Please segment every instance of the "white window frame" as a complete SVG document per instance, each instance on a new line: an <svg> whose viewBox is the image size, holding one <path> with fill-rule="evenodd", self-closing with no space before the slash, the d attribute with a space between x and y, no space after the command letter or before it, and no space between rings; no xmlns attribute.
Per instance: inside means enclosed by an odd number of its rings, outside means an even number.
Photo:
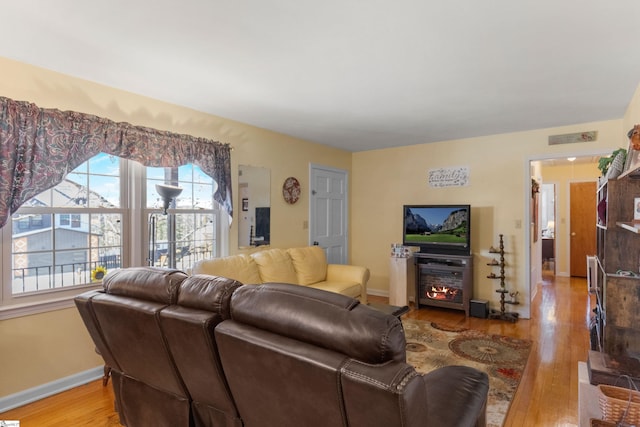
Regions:
<svg viewBox="0 0 640 427"><path fill-rule="evenodd" d="M146 207L146 168L136 162L120 158L120 187L121 207L109 211L122 214L122 267L139 266L147 265L149 241L147 222L148 209ZM12 223L11 217L6 225L0 229L0 282L3 286L0 290L0 320L24 316L67 308L74 306L73 298L79 294L91 289L101 289L101 283L77 285L69 288L59 288L26 294L12 295ZM228 254L228 236L230 223L226 214L222 209L217 209L216 236L217 234L215 253L223 256ZM80 209L77 213L92 213L92 208ZM180 213L187 213L191 210L179 210Z"/></svg>

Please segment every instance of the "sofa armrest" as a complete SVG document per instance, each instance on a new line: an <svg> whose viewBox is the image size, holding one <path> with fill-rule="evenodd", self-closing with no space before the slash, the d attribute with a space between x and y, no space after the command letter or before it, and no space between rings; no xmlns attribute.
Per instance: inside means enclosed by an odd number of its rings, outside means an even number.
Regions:
<svg viewBox="0 0 640 427"><path fill-rule="evenodd" d="M450 425L476 427L486 427L486 409L489 387L489 379L487 374L470 367L449 365L433 370L423 376L428 398L426 404L430 414L430 418L434 425ZM443 407L448 409L442 412Z"/></svg>
<svg viewBox="0 0 640 427"><path fill-rule="evenodd" d="M387 362L383 364L369 364L352 360L346 363L342 370L341 383L343 391L343 397L349 424L374 427L387 426L421 427L428 426L446 426L432 421L427 404L428 397L422 376L417 373L414 368L403 362ZM367 406L363 408L363 400ZM448 424L452 426L457 424Z"/></svg>
<svg viewBox="0 0 640 427"><path fill-rule="evenodd" d="M338 264L327 264L327 272L326 281L345 281L359 283L361 284L361 294L360 299L362 303L367 304L367 285L370 275L369 269L361 266Z"/></svg>

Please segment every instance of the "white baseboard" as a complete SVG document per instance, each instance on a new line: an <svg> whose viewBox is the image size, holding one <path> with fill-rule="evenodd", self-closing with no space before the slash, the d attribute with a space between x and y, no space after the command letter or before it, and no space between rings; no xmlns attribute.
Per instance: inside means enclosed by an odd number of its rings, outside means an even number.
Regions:
<svg viewBox="0 0 640 427"><path fill-rule="evenodd" d="M367 289L367 295L379 296L384 297L389 297L389 291L371 289ZM415 302L413 296L409 296L408 298L410 302Z"/></svg>
<svg viewBox="0 0 640 427"><path fill-rule="evenodd" d="M95 368L66 377L17 393L0 398L0 412L4 412L44 398L75 387L79 386L98 379L103 376L103 365Z"/></svg>
<svg viewBox="0 0 640 427"><path fill-rule="evenodd" d="M367 295L372 295L376 296L387 297L389 296L389 292L388 291L372 289L367 289Z"/></svg>

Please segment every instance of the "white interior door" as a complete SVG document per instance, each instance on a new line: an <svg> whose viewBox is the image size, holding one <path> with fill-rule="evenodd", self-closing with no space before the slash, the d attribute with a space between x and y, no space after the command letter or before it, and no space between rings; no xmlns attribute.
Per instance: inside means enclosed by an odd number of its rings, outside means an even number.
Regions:
<svg viewBox="0 0 640 427"><path fill-rule="evenodd" d="M316 165L311 165L310 170L311 195L310 200L310 244L319 245L324 249L329 263L340 264L347 264L347 171Z"/></svg>

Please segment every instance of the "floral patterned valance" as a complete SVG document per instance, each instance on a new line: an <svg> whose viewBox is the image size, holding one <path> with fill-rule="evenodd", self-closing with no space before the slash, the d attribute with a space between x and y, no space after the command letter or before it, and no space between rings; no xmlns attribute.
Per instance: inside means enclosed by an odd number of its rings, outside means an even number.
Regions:
<svg viewBox="0 0 640 427"><path fill-rule="evenodd" d="M230 158L231 146L216 141L112 121L104 118L82 113L40 108L31 103L0 97L0 228L5 225L9 217L27 200L61 182L66 175L88 159L101 152L136 161L146 166L161 167L176 167L189 163L197 165L219 185L213 198L232 216L232 200Z"/></svg>

